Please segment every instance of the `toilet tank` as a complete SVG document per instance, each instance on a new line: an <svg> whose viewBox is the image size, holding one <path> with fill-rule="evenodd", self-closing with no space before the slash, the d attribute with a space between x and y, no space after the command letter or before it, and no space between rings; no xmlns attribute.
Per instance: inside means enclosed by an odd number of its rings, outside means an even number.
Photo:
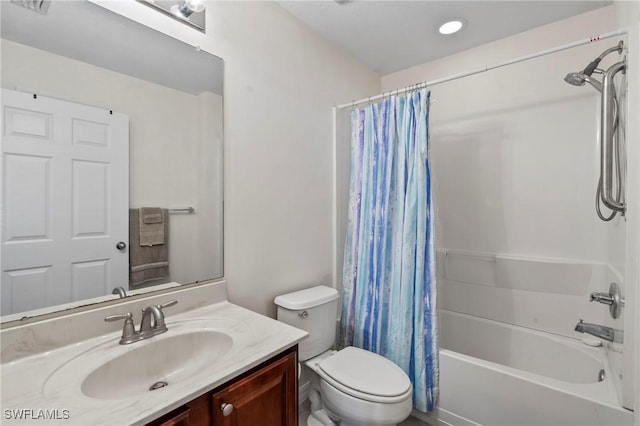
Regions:
<svg viewBox="0 0 640 426"><path fill-rule="evenodd" d="M335 289L325 286L318 286L278 296L274 301L277 306L277 320L308 332L309 336L299 343L299 360L304 361L324 352L333 346L335 339L338 299L338 293Z"/></svg>

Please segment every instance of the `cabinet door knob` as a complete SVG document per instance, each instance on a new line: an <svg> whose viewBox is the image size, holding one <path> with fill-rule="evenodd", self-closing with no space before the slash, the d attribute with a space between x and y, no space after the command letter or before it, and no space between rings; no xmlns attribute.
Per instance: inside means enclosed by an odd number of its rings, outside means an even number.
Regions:
<svg viewBox="0 0 640 426"><path fill-rule="evenodd" d="M224 416L228 416L232 413L234 408L232 404L223 403L221 404L221 408L223 415Z"/></svg>

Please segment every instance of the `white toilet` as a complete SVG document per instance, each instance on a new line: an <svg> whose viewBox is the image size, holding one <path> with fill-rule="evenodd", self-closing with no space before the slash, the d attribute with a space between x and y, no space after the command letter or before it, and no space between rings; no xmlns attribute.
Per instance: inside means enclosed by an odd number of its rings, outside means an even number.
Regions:
<svg viewBox="0 0 640 426"><path fill-rule="evenodd" d="M323 285L275 297L275 302L278 306L277 319L308 332L309 336L299 344L299 359L317 375L314 387L311 392L312 412L308 419L309 425L372 426L388 426L395 425L408 417L412 409L412 386L408 377L397 365L381 356L368 351L353 347L348 347L338 351L331 350L335 340L338 294L335 289ZM317 401L319 393L321 401Z"/></svg>

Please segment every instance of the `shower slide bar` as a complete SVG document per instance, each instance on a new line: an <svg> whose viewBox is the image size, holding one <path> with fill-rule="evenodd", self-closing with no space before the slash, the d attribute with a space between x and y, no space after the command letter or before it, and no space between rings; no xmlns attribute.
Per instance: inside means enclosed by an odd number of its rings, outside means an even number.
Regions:
<svg viewBox="0 0 640 426"><path fill-rule="evenodd" d="M620 155L620 152L614 153L614 146L618 112L619 107L617 101L613 79L617 72L626 72L626 62L623 60L610 67L604 74L601 93L601 133L600 142L601 146L600 150L601 154L601 200L606 207L615 212L625 213L625 203L617 197L613 195L613 187L614 155ZM624 195L624 180L617 181L619 196L621 191ZM623 179L619 175L618 179ZM617 146L616 151L620 150Z"/></svg>
<svg viewBox="0 0 640 426"><path fill-rule="evenodd" d="M496 64L487 66L471 71L454 74L443 78L430 81L426 81L407 86L403 88L389 91L381 94L336 106L335 108L339 110L349 108L353 108L357 105L364 104L379 100L394 95L403 94L424 88L459 79L478 74L528 60L591 43L614 37L628 34L628 28L623 28L609 32L545 50Z"/></svg>

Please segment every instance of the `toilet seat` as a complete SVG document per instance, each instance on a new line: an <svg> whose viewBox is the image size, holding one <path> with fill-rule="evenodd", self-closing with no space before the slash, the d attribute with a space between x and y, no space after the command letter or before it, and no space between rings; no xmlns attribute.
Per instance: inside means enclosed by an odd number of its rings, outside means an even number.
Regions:
<svg viewBox="0 0 640 426"><path fill-rule="evenodd" d="M317 372L327 383L341 391L356 398L372 402L386 403L390 404L400 402L411 397L412 386L408 377L396 364L381 356L368 351L353 347L348 347L317 363Z"/></svg>

